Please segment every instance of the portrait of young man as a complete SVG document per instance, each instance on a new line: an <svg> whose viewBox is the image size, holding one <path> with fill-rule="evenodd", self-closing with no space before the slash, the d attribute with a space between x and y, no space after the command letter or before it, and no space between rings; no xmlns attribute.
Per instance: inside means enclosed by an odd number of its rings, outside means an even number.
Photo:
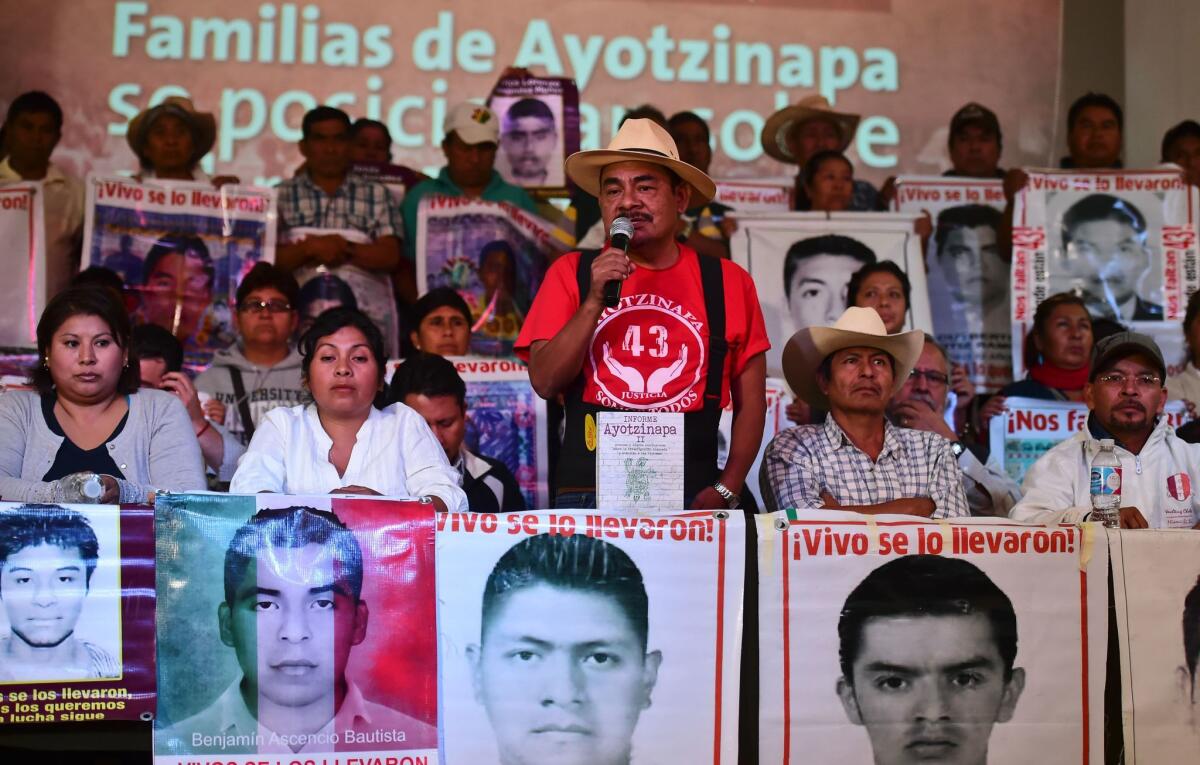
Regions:
<svg viewBox="0 0 1200 765"><path fill-rule="evenodd" d="M807 327L831 324L841 316L846 307L848 285L851 276L863 266L875 263L877 259L875 253L863 243L853 238L839 235L824 235L798 241L791 245L784 258L783 284L793 331Z"/></svg>
<svg viewBox="0 0 1200 765"><path fill-rule="evenodd" d="M540 187L563 183L561 174L550 170L559 168L555 151L559 146L558 132L554 113L550 106L538 98L526 97L515 101L504 114L500 127L501 173L509 182L522 187Z"/></svg>
<svg viewBox="0 0 1200 765"><path fill-rule="evenodd" d="M1162 320L1163 306L1151 292L1147 283L1157 281L1151 269L1155 262L1148 241L1147 221L1140 209L1129 201L1107 194L1091 194L1074 203L1063 213L1061 222L1062 256L1050 269L1050 292L1073 291L1083 297L1093 317L1107 317L1122 322L1134 320Z"/></svg>
<svg viewBox="0 0 1200 765"><path fill-rule="evenodd" d="M0 600L11 631L0 639L0 682L38 682L114 678L122 676L119 659L77 632L99 558L99 540L89 520L77 511L55 505L25 505L0 513Z"/></svg>
<svg viewBox="0 0 1200 765"><path fill-rule="evenodd" d="M889 561L868 574L847 597L838 623L840 678L835 689L850 723L864 727L872 747L875 765L909 765L915 763L953 763L957 765L984 765L988 760L989 741L994 725L1010 721L1025 685L1025 669L1014 666L1018 647L1017 619L1011 601L980 568L965 560L934 555L912 555Z"/></svg>
<svg viewBox="0 0 1200 765"><path fill-rule="evenodd" d="M159 747L176 754L233 751L292 754L361 749L416 749L437 747L437 728L365 697L362 689L345 674L352 650L366 638L371 610L363 597L363 552L352 531L333 513L303 506L260 510L235 532L224 559L224 597L216 612L221 643L234 651L241 673L209 706L158 735Z"/></svg>
<svg viewBox="0 0 1200 765"><path fill-rule="evenodd" d="M570 536L542 534L521 541L505 552L493 567L483 590L480 641L467 647L476 700L483 706L496 740L500 765L628 765L636 760L632 738L643 710L650 707L663 653L648 648L648 598L640 569L624 551L608 542L581 534Z"/></svg>
<svg viewBox="0 0 1200 765"><path fill-rule="evenodd" d="M1009 295L1010 265L1000 253L997 234L1002 222L1002 212L986 205L973 204L946 208L937 215L935 234L936 265L945 284L952 306L943 306L956 315L979 316L980 326L968 326L968 331L996 332L1009 331L1010 313Z"/></svg>

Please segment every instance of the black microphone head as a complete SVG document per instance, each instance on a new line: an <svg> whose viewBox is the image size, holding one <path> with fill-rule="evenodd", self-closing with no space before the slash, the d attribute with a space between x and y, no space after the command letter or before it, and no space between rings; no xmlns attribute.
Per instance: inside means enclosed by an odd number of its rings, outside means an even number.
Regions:
<svg viewBox="0 0 1200 765"><path fill-rule="evenodd" d="M627 217L621 216L615 219L612 223L609 230L609 238L616 246L617 238L623 236L626 240L631 239L634 233L634 227L631 220Z"/></svg>

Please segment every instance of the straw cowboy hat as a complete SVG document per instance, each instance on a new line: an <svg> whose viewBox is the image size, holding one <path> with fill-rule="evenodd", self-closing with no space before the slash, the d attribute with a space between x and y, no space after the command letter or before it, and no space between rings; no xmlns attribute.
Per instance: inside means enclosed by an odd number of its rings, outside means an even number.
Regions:
<svg viewBox="0 0 1200 765"><path fill-rule="evenodd" d="M701 170L680 160L676 144L666 129L649 119L628 119L621 127L607 149L576 152L567 158L564 168L568 177L583 190L595 197L599 196L601 174L604 167L618 162L637 161L660 165L671 170L703 196L706 201L715 197L716 189L714 181Z"/></svg>
<svg viewBox="0 0 1200 765"><path fill-rule="evenodd" d="M178 117L189 127L193 138L193 150L192 163L197 162L212 149L215 141L216 123L212 113L198 112L190 99L179 96L170 96L158 105L143 110L130 121L127 131L127 142L139 160L143 160L144 149L150 128L159 117L168 114Z"/></svg>
<svg viewBox="0 0 1200 765"><path fill-rule="evenodd" d="M810 95L799 101L772 114L765 122L761 135L761 143L764 150L768 155L780 161L792 164L799 164L787 144L787 137L795 127L815 118L822 118L833 122L839 130L842 140L840 151L845 151L855 134L861 115L845 113L834 111L826 98L820 95Z"/></svg>
<svg viewBox="0 0 1200 765"><path fill-rule="evenodd" d="M881 350L891 355L895 362L894 381L889 397L896 394L908 378L922 351L924 344L924 332L917 330L889 335L878 313L873 308L849 307L832 327L811 327L799 330L789 340L783 351L782 362L785 378L796 395L815 407L828 410L828 399L818 386L817 369L827 357L839 350L854 347L867 347Z"/></svg>

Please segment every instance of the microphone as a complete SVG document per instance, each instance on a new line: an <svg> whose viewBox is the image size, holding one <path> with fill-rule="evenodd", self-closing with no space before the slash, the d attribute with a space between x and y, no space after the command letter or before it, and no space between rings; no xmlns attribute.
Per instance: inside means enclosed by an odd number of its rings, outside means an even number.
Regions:
<svg viewBox="0 0 1200 765"><path fill-rule="evenodd" d="M622 216L615 219L611 225L609 232L610 245L627 253L631 238L634 233L634 226L628 217ZM614 308L619 304L621 291L621 280L612 279L606 282L603 293L605 308Z"/></svg>

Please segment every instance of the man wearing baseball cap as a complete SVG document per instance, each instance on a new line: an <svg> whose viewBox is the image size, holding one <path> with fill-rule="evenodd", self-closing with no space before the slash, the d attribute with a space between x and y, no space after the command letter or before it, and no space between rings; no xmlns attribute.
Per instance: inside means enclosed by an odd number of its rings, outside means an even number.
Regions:
<svg viewBox="0 0 1200 765"><path fill-rule="evenodd" d="M1022 498L1009 513L1014 520L1045 523L1076 523L1090 519L1090 467L1103 439L1113 439L1121 466L1121 528L1195 528L1200 517L1200 503L1193 488L1193 476L1200 476L1200 446L1189 444L1177 437L1162 410L1167 397L1164 358L1154 340L1140 333L1122 332L1103 338L1095 347L1083 398L1091 411L1084 429L1044 454L1026 473Z"/></svg>
<svg viewBox="0 0 1200 765"><path fill-rule="evenodd" d="M415 240L417 232L417 214L421 200L427 196L436 195L508 203L532 213L536 213L535 203L525 190L504 180L494 168L500 133L499 121L489 107L470 102L462 102L452 107L447 113L443 127L444 137L441 146L448 163L435 178L424 181L407 192L402 204L402 213L405 232L405 253L410 261L415 261Z"/></svg>
<svg viewBox="0 0 1200 765"><path fill-rule="evenodd" d="M514 351L529 364L531 384L544 399L564 396L566 429L557 470L556 508L595 507L598 414L604 410L684 413L684 503L693 508L714 509L739 506L744 480L760 446L765 416L765 351L770 347L754 285L746 271L729 260L701 255L676 239L679 217L693 199L712 200L716 184L701 170L680 160L675 142L665 128L650 119L628 119L606 149L578 152L566 159L565 173L582 191L598 198L604 229L611 232L616 218L625 218L631 229L627 251L608 243L602 250L570 253L553 262L525 320ZM717 432L721 409L731 401L734 411L729 455L723 470L717 466ZM619 283L616 305L605 305L606 283Z"/></svg>
<svg viewBox="0 0 1200 765"><path fill-rule="evenodd" d="M785 347L782 360L785 376L794 393L812 406L829 412L823 424L797 425L778 434L767 447L761 469L761 487L768 510L800 508L841 510L872 514L903 514L939 518L970 515L956 456L949 440L933 432L896 427L884 415L889 403L907 381L922 352L925 334L919 330L889 335L878 313L872 308L849 307L832 327L809 327L796 332Z"/></svg>
<svg viewBox="0 0 1200 765"><path fill-rule="evenodd" d="M950 123L948 146L952 167L943 174L948 177L991 179L1003 179L1004 173L998 165L1002 149L1002 135L999 122L994 112L978 103L970 102L961 107L953 116Z"/></svg>
<svg viewBox="0 0 1200 765"><path fill-rule="evenodd" d="M775 112L765 122L760 137L761 145L768 156L785 163L797 165L797 182L794 210L809 210L803 182L803 170L810 157L826 151L846 152L853 140L860 120L860 115L835 111L825 96L814 94ZM874 211L880 209L878 190L869 183L860 179L854 179L850 211Z"/></svg>

